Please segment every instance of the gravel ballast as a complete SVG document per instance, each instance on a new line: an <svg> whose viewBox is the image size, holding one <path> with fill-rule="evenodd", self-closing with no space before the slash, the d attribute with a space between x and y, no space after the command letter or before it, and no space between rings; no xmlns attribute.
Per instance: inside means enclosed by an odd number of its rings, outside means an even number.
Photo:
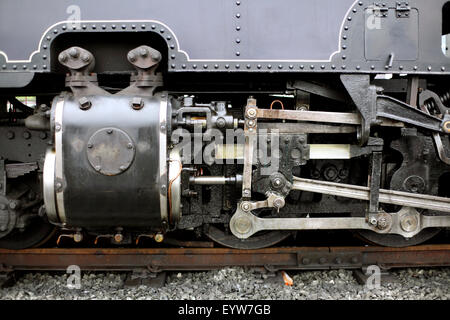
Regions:
<svg viewBox="0 0 450 320"><path fill-rule="evenodd" d="M166 284L160 288L153 288L145 285L131 286L123 286L127 273L104 273L82 272L81 289L68 289L67 284L68 274L58 273L28 273L23 275L13 287L0 289L0 300L17 299L68 299L72 300L85 299L116 299L127 300L158 299L162 300L171 299L189 299L202 300L215 299L222 300L226 299L235 300L255 299L259 300L270 299L298 299L302 300L327 299L384 299L395 300L428 299L450 300L450 268L419 269L413 268L390 271L395 280L390 282L382 282L380 288L370 289L366 286L358 284L352 274L352 270L345 270L288 272L294 282L293 286L286 286L279 275L275 276L241 268L227 268L208 272L200 272L168 273Z"/></svg>

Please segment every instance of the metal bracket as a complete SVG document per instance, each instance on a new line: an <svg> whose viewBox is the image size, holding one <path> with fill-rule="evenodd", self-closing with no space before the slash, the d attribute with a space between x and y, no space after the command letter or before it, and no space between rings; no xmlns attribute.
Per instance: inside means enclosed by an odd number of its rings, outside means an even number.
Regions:
<svg viewBox="0 0 450 320"><path fill-rule="evenodd" d="M409 18L410 16L411 7L410 7L408 2L406 1L396 2L396 17L399 18Z"/></svg>

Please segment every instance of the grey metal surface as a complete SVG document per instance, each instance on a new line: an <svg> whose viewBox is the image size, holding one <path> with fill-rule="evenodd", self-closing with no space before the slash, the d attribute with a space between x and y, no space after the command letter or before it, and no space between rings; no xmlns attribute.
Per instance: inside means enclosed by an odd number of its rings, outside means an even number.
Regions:
<svg viewBox="0 0 450 320"><path fill-rule="evenodd" d="M24 71L49 72L55 58L51 51L52 42L63 34L104 33L131 33L142 32L142 40L151 32L163 38L169 50L168 71L215 72L316 72L441 74L450 72L450 62L441 49L443 9L446 0L418 0L408 3L409 17L397 17L397 2L392 0L383 2L388 9L388 17L381 17L380 23L371 24L367 16L374 1L332 0L285 0L281 1L259 0L227 0L159 1L135 0L132 4L117 0L88 1L46 0L37 2L32 0L3 0L0 5L0 71L0 84L3 88L24 85L32 79L24 77ZM2 72L13 72L18 74L8 80Z"/></svg>

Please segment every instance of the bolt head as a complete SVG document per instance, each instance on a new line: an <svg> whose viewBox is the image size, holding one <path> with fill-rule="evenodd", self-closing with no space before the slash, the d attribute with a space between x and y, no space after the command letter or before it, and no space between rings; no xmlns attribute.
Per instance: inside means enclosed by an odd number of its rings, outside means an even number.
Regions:
<svg viewBox="0 0 450 320"><path fill-rule="evenodd" d="M133 52L128 53L128 56L127 56L130 62L135 62L137 57L136 58L136 54Z"/></svg>
<svg viewBox="0 0 450 320"><path fill-rule="evenodd" d="M154 239L156 242L161 243L164 239L164 238L163 234L159 233L157 233L154 238Z"/></svg>
<svg viewBox="0 0 450 320"><path fill-rule="evenodd" d="M148 54L148 50L145 48L141 48L139 51L139 52L142 57L146 57Z"/></svg>
<svg viewBox="0 0 450 320"><path fill-rule="evenodd" d="M58 58L60 62L64 62L63 63L67 61L68 59L68 58L67 54L63 53L61 53Z"/></svg>
<svg viewBox="0 0 450 320"><path fill-rule="evenodd" d="M69 53L69 55L73 58L77 58L79 55L79 53L77 49L75 48L71 48L68 53Z"/></svg>
<svg viewBox="0 0 450 320"><path fill-rule="evenodd" d="M83 60L81 61L88 62L91 60L91 56L90 58L89 54L83 54L81 58Z"/></svg>
<svg viewBox="0 0 450 320"><path fill-rule="evenodd" d="M153 61L158 62L161 60L161 55L158 51L154 51L153 53L152 51L151 57Z"/></svg>

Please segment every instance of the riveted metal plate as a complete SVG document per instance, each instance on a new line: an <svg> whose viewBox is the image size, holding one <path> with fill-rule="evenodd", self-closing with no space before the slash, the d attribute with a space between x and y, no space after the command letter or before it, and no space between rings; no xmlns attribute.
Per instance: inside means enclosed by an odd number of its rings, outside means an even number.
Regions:
<svg viewBox="0 0 450 320"><path fill-rule="evenodd" d="M87 156L90 164L96 171L107 176L117 175L128 169L132 164L135 154L135 148L132 140L126 132L116 128L103 128L94 133L89 140L87 146Z"/></svg>

